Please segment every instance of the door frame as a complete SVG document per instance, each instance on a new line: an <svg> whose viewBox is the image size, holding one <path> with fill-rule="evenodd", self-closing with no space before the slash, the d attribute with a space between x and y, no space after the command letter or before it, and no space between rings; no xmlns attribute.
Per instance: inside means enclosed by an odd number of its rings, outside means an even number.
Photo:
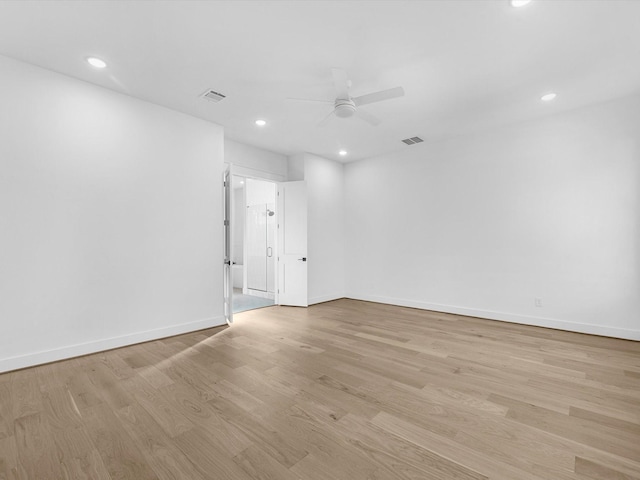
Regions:
<svg viewBox="0 0 640 480"><path fill-rule="evenodd" d="M274 275L273 279L275 287L273 292L274 298L274 304L278 304L278 282L279 244L278 231L279 219L278 192L280 182L269 179L240 175L236 173L233 175L245 179L243 198L246 206L248 182L245 180L253 180L270 183L274 185L274 215L275 231L273 241L273 249L272 256L274 256ZM249 217L245 213L245 225L243 231L244 236L243 241L243 293L254 296L271 299L267 291L263 292L248 288L248 266L247 259L248 241L247 243L248 221Z"/></svg>
<svg viewBox="0 0 640 480"><path fill-rule="evenodd" d="M233 195L232 187L233 167L231 164L227 164L223 171L222 205L223 213L223 315L228 325L233 324L233 270L232 266L233 262L233 231L232 227Z"/></svg>
<svg viewBox="0 0 640 480"><path fill-rule="evenodd" d="M223 167L223 220L225 215L227 188L224 182L225 176L229 173L230 211L233 204L233 195L231 181L233 176L237 176L274 183L278 193L278 183L287 181L286 176L255 169L234 164L230 162L224 162ZM225 298L224 285L230 285L229 304L229 324L233 323L233 272L232 265L223 264L223 305L226 305ZM226 242L230 241L229 250L229 261L232 262L233 244L233 226L232 215L230 214L228 219L229 223L229 240L223 226L223 260L227 250ZM275 267L275 282L274 303L278 305L279 266L278 245L278 232L276 232L275 245L276 266ZM276 194L275 214L276 220L276 225L279 225L279 219L277 193ZM225 318L227 318L226 311Z"/></svg>

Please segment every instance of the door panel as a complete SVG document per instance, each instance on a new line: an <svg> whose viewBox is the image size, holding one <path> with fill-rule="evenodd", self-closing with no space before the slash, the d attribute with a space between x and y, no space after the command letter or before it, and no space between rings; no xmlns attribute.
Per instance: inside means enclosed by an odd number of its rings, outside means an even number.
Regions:
<svg viewBox="0 0 640 480"><path fill-rule="evenodd" d="M279 250L278 301L279 305L308 306L307 285L307 197L306 184L303 180L295 182L284 182L279 184L278 198L279 228L279 239L278 246Z"/></svg>
<svg viewBox="0 0 640 480"><path fill-rule="evenodd" d="M224 213L223 217L224 225L224 247L223 270L223 293L224 317L228 324L233 323L232 293L233 294L232 270L231 266L233 255L233 236L231 222L232 203L233 199L231 180L231 168L228 166L224 173L223 182L223 208Z"/></svg>

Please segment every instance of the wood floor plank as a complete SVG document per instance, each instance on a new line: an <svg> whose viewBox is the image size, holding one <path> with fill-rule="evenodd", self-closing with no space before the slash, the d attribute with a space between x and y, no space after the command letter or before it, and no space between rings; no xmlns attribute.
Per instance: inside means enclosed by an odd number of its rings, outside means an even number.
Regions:
<svg viewBox="0 0 640 480"><path fill-rule="evenodd" d="M9 382L0 383L0 440L13 435L13 421L14 417L13 410L13 406Z"/></svg>
<svg viewBox="0 0 640 480"><path fill-rule="evenodd" d="M197 366L188 364L185 358L179 363L165 367L163 371L171 380L188 388L198 395L198 397L206 402L217 395L211 386L222 379L217 376L212 376L209 371L201 371Z"/></svg>
<svg viewBox="0 0 640 480"><path fill-rule="evenodd" d="M228 340L227 339L227 344L235 348L240 349L253 349L259 352L266 353L272 353L279 350L278 346L274 345L267 341L261 341L250 337L245 335L241 335Z"/></svg>
<svg viewBox="0 0 640 480"><path fill-rule="evenodd" d="M511 405L506 417L521 423L566 438L588 445L600 450L622 456L632 460L640 459L640 435L613 429L607 426L600 425L590 420L579 419L574 421L568 416L562 415L555 412L521 402L494 396L491 400Z"/></svg>
<svg viewBox="0 0 640 480"><path fill-rule="evenodd" d="M11 373L10 391L12 410L12 418L17 419L23 416L27 416L37 414L42 410L42 399L39 384L38 371L35 369L26 369Z"/></svg>
<svg viewBox="0 0 640 480"><path fill-rule="evenodd" d="M290 471L286 466L277 461L257 446L253 445L247 448L234 457L234 461L253 479L264 480L298 480L299 476Z"/></svg>
<svg viewBox="0 0 640 480"><path fill-rule="evenodd" d="M252 444L259 445L269 456L273 458L281 464L288 468L292 466L306 456L308 453L303 447L292 440L287 438L277 431L274 426L268 425L261 421L261 415L254 416L252 412L250 413L223 399L219 398L211 401L212 408L216 409L216 412L243 433L246 438L250 440Z"/></svg>
<svg viewBox="0 0 640 480"><path fill-rule="evenodd" d="M124 407L116 412L124 428L140 449L148 463L161 480L203 480L207 477L202 476L195 467L177 447L162 429L148 413L138 405Z"/></svg>
<svg viewBox="0 0 640 480"><path fill-rule="evenodd" d="M54 451L51 447L53 444L53 438L52 433L42 414L38 413L24 415L15 420L15 444L17 448L18 469L24 472L27 478L62 478L63 471L59 462L54 455Z"/></svg>
<svg viewBox="0 0 640 480"><path fill-rule="evenodd" d="M100 362L103 365L117 378L121 380L133 377L135 373L132 367L126 363L122 357L122 352L118 350L109 350L94 355L96 361ZM130 347L130 351L135 352L139 351L142 348L138 345L134 345Z"/></svg>
<svg viewBox="0 0 640 480"><path fill-rule="evenodd" d="M103 393L91 380L90 378L84 370L80 369L75 371L73 376L65 381L64 385L67 389L72 397L76 406L81 411L86 408L103 403L102 397Z"/></svg>
<svg viewBox="0 0 640 480"><path fill-rule="evenodd" d="M89 435L84 426L61 429L56 429L56 434L53 439L56 445L56 457L66 475L62 478L94 480L111 480L111 477L98 451L93 444Z"/></svg>
<svg viewBox="0 0 640 480"><path fill-rule="evenodd" d="M206 401L208 397L199 396L198 392L181 383L176 383L161 388L157 391L170 403L171 408L179 412L193 424L207 431L215 432L215 436L220 440L221 447L231 458L246 448L251 444L242 431L230 422ZM236 403L225 403L225 405L231 405L235 407ZM211 398L221 398L213 396Z"/></svg>
<svg viewBox="0 0 640 480"><path fill-rule="evenodd" d="M383 466L385 471L389 468L398 473L399 477L408 479L459 480L486 480L488 477L423 448L400 437L388 433L365 419L361 419L352 414L347 414L336 422L340 429L340 433L352 444L357 446L367 454L370 458Z"/></svg>
<svg viewBox="0 0 640 480"><path fill-rule="evenodd" d="M152 365L147 366L136 369L136 373L146 380L153 388L159 388L173 384L174 382L172 379L159 369Z"/></svg>
<svg viewBox="0 0 640 480"><path fill-rule="evenodd" d="M238 387L233 383L226 380L223 380L211 386L217 396L224 398L229 401L238 405L247 411L251 411L260 407L265 404L259 399Z"/></svg>
<svg viewBox="0 0 640 480"><path fill-rule="evenodd" d="M192 429L195 425L182 412L168 401L162 393L148 385L145 380L141 378L127 382L129 386L128 390L135 399L135 403L131 401L130 405L138 404L151 415L158 424L170 437L174 437Z"/></svg>
<svg viewBox="0 0 640 480"><path fill-rule="evenodd" d="M178 447L190 460L203 477L210 478L232 480L247 480L253 478L229 457L221 453L221 442L215 438L215 436L198 427L182 434L175 438L175 442Z"/></svg>
<svg viewBox="0 0 640 480"><path fill-rule="evenodd" d="M107 470L112 478L133 478L143 480L158 480L157 476L141 452L139 447L126 432L113 410L106 404L99 404L85 410L83 416L90 438L100 455Z"/></svg>
<svg viewBox="0 0 640 480"><path fill-rule="evenodd" d="M20 473L19 470L19 466L17 461L18 457L18 453L14 436L0 438L0 479L5 480L17 480L21 478L26 478L26 472Z"/></svg>
<svg viewBox="0 0 640 480"><path fill-rule="evenodd" d="M416 426L400 418L382 412L373 419L372 423L389 433L395 435L424 449L447 459L451 462L471 471L477 472L493 480L510 480L515 478L525 480L540 480L544 478L513 466L511 464L487 455L476 450L456 442L450 438L442 436Z"/></svg>
<svg viewBox="0 0 640 480"><path fill-rule="evenodd" d="M601 425L624 431L636 435L640 435L640 422L631 422L623 420L604 414L572 406L569 408L569 416L579 418L595 422Z"/></svg>
<svg viewBox="0 0 640 480"><path fill-rule="evenodd" d="M43 394L43 413L46 417L49 424L55 430L61 430L72 427L78 427L82 426L82 418L81 413L76 404L71 393L66 387L53 387Z"/></svg>
<svg viewBox="0 0 640 480"><path fill-rule="evenodd" d="M125 406L133 404L134 400L132 396L123 385L122 379L120 379L114 374L112 370L98 359L87 362L84 366L85 373L93 385L92 391L99 395L100 403L104 402L108 404L114 411Z"/></svg>
<svg viewBox="0 0 640 480"><path fill-rule="evenodd" d="M376 468L370 465L365 465L362 459L358 462L351 463L348 459L339 456L335 459L330 455L311 453L291 468L295 475L306 480L327 480L336 478L347 478L353 480L381 480L384 478L388 480L396 480L399 478L395 475L387 476L380 476ZM337 447L334 452L338 451ZM345 475L341 477L338 475Z"/></svg>
<svg viewBox="0 0 640 480"><path fill-rule="evenodd" d="M494 480L640 480L640 343L353 300L343 299L306 308L271 307L236 315L233 326L201 331L0 375L0 480L89 478L94 479L203 479Z"/></svg>
<svg viewBox="0 0 640 480"><path fill-rule="evenodd" d="M576 473L582 474L594 480L640 480L640 477L627 475L617 470L580 457L576 457L575 464L575 469Z"/></svg>

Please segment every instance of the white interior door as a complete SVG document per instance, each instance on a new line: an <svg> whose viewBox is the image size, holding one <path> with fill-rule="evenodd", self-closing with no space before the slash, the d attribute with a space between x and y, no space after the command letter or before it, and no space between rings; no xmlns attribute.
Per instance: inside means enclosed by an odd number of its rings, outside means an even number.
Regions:
<svg viewBox="0 0 640 480"><path fill-rule="evenodd" d="M228 324L233 323L233 308L232 304L233 286L232 270L233 248L233 235L231 222L233 195L231 178L231 168L228 166L224 173L223 184L223 197L224 213L223 217L224 223L224 243L223 276L224 317Z"/></svg>
<svg viewBox="0 0 640 480"><path fill-rule="evenodd" d="M294 182L285 182L278 184L278 255L279 259L278 266L278 304L294 306L308 306L307 281L307 195L306 184L303 180Z"/></svg>

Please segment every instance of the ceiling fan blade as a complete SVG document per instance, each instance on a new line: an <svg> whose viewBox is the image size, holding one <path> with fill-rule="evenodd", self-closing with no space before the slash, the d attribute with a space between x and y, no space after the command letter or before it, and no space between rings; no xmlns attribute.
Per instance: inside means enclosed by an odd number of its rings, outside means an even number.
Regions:
<svg viewBox="0 0 640 480"><path fill-rule="evenodd" d="M327 125L327 124L334 114L334 113L333 109L328 115L317 124L317 127L323 127Z"/></svg>
<svg viewBox="0 0 640 480"><path fill-rule="evenodd" d="M347 74L344 70L335 68L331 69L338 100L339 99L349 99L349 92L348 94L349 84Z"/></svg>
<svg viewBox="0 0 640 480"><path fill-rule="evenodd" d="M378 126L381 122L378 118L371 114L362 110L358 109L355 113L356 116L373 126Z"/></svg>
<svg viewBox="0 0 640 480"><path fill-rule="evenodd" d="M309 102L320 103L329 104L333 105L335 103L332 101L315 99L299 98L297 98L289 97L284 100L289 101L296 101Z"/></svg>
<svg viewBox="0 0 640 480"><path fill-rule="evenodd" d="M356 97L352 99L356 106L359 106L378 102L404 96L405 93L403 87L397 87L389 89L380 91Z"/></svg>

